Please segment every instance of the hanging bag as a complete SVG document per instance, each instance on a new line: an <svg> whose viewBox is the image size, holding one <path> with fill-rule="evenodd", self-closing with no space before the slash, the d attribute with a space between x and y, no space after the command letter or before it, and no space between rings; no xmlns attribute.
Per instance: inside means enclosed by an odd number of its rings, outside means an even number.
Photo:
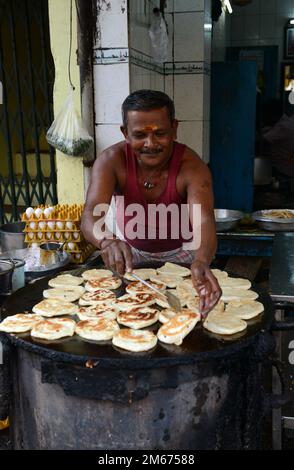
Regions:
<svg viewBox="0 0 294 470"><path fill-rule="evenodd" d="M74 105L74 90L72 87L60 111L47 132L46 136L48 143L65 154L72 156L80 156L85 154L89 150L93 143L93 139L89 134L81 118L76 111Z"/></svg>

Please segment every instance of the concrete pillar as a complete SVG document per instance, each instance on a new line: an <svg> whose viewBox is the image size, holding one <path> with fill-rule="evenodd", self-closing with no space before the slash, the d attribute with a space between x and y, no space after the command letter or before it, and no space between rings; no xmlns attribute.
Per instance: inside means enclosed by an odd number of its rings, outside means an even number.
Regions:
<svg viewBox="0 0 294 470"><path fill-rule="evenodd" d="M97 37L94 47L94 63L93 68L94 82L95 116L95 127L97 154L107 147L124 138L120 132L121 118L121 103L130 92L129 50L128 29L128 21L127 0L97 0Z"/></svg>
<svg viewBox="0 0 294 470"><path fill-rule="evenodd" d="M53 101L54 101L54 115L56 116L64 102L69 92L68 67L68 62L70 38L70 0L49 0L49 10L50 32L51 49L55 66L55 77ZM57 181L58 202L62 204L65 203L80 203L84 202L84 192L83 161L82 157L73 157L67 156L57 150L56 155ZM76 108L80 113L80 89L79 68L77 62L76 52L77 48L77 23L75 3L73 1L72 42L71 67L71 77L76 89L75 96L75 104Z"/></svg>

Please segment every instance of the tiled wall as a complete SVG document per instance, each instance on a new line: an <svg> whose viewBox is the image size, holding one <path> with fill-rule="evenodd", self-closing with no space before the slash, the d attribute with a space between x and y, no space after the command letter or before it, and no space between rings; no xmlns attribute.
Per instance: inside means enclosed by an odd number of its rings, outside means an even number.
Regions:
<svg viewBox="0 0 294 470"><path fill-rule="evenodd" d="M272 45L279 45L279 50L280 60L283 60L283 37L284 27L289 18L294 18L294 0L253 0L252 3L244 7L234 7L232 18L230 44L232 46L250 46L261 45L265 46Z"/></svg>
<svg viewBox="0 0 294 470"><path fill-rule="evenodd" d="M130 54L131 90L146 88L156 89L164 91L175 101L176 115L180 122L178 134L178 140L188 145L196 151L205 161L209 161L209 125L210 71L211 35L211 0L167 0L165 15L168 27L169 38L168 57L166 62L162 64L155 63L152 57L152 51L148 31L154 6L158 6L159 2L144 2L144 0L130 0Z"/></svg>
<svg viewBox="0 0 294 470"><path fill-rule="evenodd" d="M107 147L124 138L120 132L121 118L121 104L124 99L130 92L129 65L128 17L127 4L127 0L97 0L98 17L97 18L97 40L93 50L94 58L94 88L95 110L95 123L97 147L98 154Z"/></svg>
<svg viewBox="0 0 294 470"><path fill-rule="evenodd" d="M122 138L119 129L121 122L120 105L129 92L143 87L165 91L174 99L179 123L178 139L198 152L205 161L209 161L209 125L211 30L211 0L168 0L165 14L169 33L169 44L167 62L157 64L152 57L152 50L148 32L154 7L159 5L159 0L146 1L140 0L97 0L98 12L97 24L98 28L97 40L94 50L94 69L95 121L98 152Z"/></svg>

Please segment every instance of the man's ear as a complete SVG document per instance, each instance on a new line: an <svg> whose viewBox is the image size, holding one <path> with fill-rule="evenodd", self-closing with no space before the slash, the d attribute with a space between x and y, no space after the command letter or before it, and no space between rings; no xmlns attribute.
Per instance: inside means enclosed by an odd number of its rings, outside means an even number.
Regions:
<svg viewBox="0 0 294 470"><path fill-rule="evenodd" d="M124 136L127 141L128 137L128 133L126 128L122 125L121 127L120 125L120 129Z"/></svg>

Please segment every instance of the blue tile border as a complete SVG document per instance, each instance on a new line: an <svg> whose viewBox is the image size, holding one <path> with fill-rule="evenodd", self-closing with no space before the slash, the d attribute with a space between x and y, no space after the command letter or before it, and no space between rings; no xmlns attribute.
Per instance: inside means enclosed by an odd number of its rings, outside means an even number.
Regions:
<svg viewBox="0 0 294 470"><path fill-rule="evenodd" d="M210 64L204 61L173 61L161 63L158 63L154 61L153 57L145 53L132 48L131 49L125 48L95 48L93 51L93 65L109 65L126 63L130 63L151 71L159 73L165 76L169 75L192 74L199 74L210 75Z"/></svg>
<svg viewBox="0 0 294 470"><path fill-rule="evenodd" d="M129 48L121 48L95 48L93 51L93 65L105 65L114 64L129 63Z"/></svg>
<svg viewBox="0 0 294 470"><path fill-rule="evenodd" d="M132 48L130 50L130 63L149 70L166 75L189 74L201 74L210 75L210 64L203 61L177 61L165 62L161 64L154 62L154 59L150 56L142 52Z"/></svg>

